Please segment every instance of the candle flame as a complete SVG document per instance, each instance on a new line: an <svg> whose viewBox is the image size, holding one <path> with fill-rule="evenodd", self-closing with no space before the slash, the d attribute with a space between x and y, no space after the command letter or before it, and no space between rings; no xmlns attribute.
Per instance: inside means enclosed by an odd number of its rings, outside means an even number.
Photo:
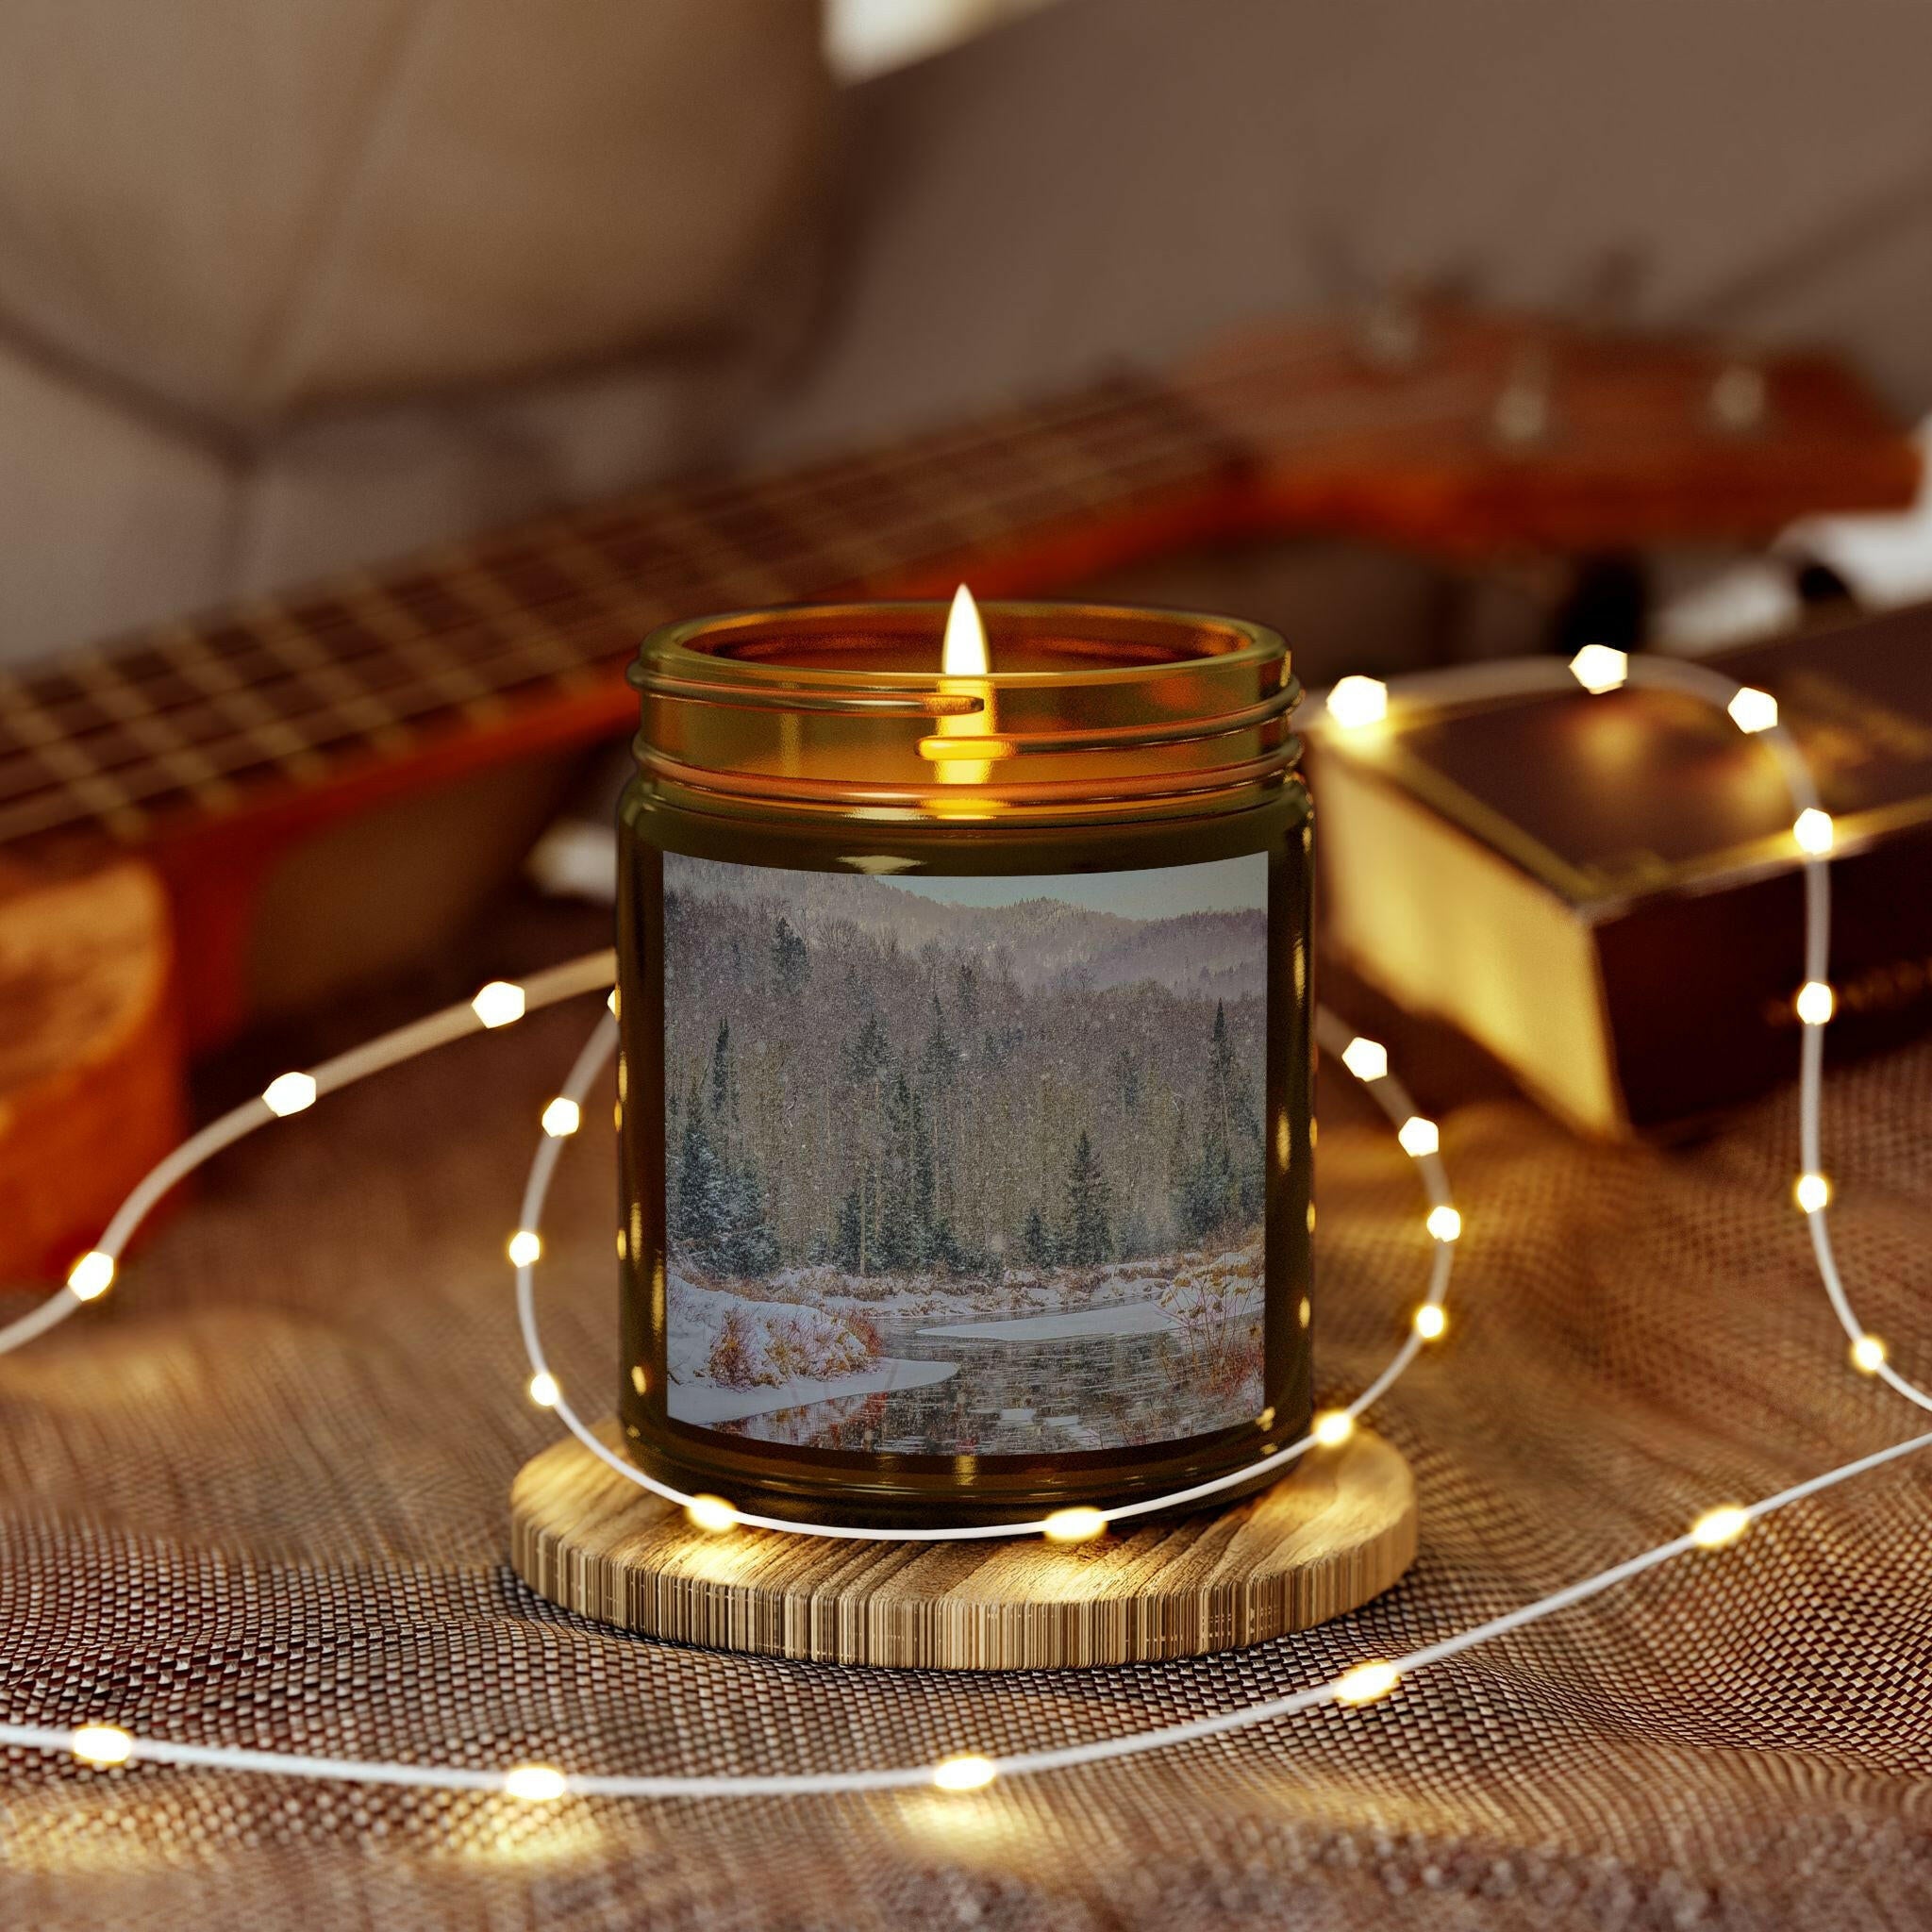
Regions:
<svg viewBox="0 0 1932 1932"><path fill-rule="evenodd" d="M942 644L941 692L979 699L977 712L942 714L937 721L937 734L921 741L920 755L938 766L939 782L950 788L982 786L991 776L993 758L1010 755L1010 749L992 738L995 723L988 641L979 610L967 586L959 584L949 610ZM975 814L992 808L974 804L969 808Z"/></svg>
<svg viewBox="0 0 1932 1932"><path fill-rule="evenodd" d="M979 610L966 584L959 584L949 610L942 646L941 673L947 676L984 675L991 670L986 634Z"/></svg>

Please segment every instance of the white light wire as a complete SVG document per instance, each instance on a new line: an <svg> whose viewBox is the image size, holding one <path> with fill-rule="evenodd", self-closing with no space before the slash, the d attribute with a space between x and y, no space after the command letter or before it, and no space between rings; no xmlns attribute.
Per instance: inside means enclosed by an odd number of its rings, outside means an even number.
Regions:
<svg viewBox="0 0 1932 1932"><path fill-rule="evenodd" d="M827 1794L930 1787L948 1767L924 1764L867 1771L756 1775L610 1775L538 1771L534 1791L525 1766L504 1771L334 1758L134 1737L109 1730L130 1760L260 1773L314 1781L349 1781L451 1790L513 1792L526 1799L572 1794L640 1798ZM1352 1701L1346 1674L1288 1695L1159 1728L1048 1750L973 1759L972 1782L1099 1763L1234 1732L1329 1703ZM1705 1545L1694 1532L1664 1542L1528 1604L1378 1666L1380 1687L1549 1617ZM113 1259L147 1212L179 1179L217 1152L277 1116L258 1099L213 1121L158 1165L127 1198L103 1235L99 1252ZM318 1095L483 1026L475 1009L458 1006L397 1030L314 1069ZM1734 1511L1740 1527L1932 1444L1930 1431L1830 1469ZM1740 688L1704 665L1641 656L1628 662L1629 680L1674 689L1725 708ZM1825 856L1804 852L1806 978L1824 982L1829 966L1829 887ZM1805 1174L1820 1172L1823 1025L1801 1028L1800 1158ZM529 1010L608 984L614 961L607 952L533 975L522 985ZM1855 1344L1866 1336L1842 1284L1823 1208L1807 1213L1813 1251L1833 1312ZM1100 1513L1111 1520L1173 1507L1241 1483L1307 1450L1308 1438L1213 1483ZM1757 733L1777 758L1796 808L1817 809L1815 787L1799 749L1781 724ZM84 1298L70 1288L0 1331L0 1354L19 1346L66 1317ZM579 1102L613 1049L616 1028L601 1021L574 1065L563 1096ZM0 1723L0 1744L54 1754L75 1754L81 1732ZM525 1191L523 1228L535 1230L563 1137L541 1142ZM1526 692L1561 683L1561 668L1548 660L1531 660L1489 674L1496 691ZM573 1432L614 1467L676 1503L691 1500L612 1456L559 1396L556 1407ZM800 1524L743 1514L738 1523L795 1534L907 1540L908 1532ZM519 1318L534 1373L545 1374L527 1262L516 1270ZM1419 1350L1413 1331L1379 1376L1347 1407L1351 1420L1387 1391ZM1433 1207L1449 1207L1446 1176L1434 1152L1414 1157ZM910 1534L922 1541L1041 1532L1043 1522ZM1367 1083L1392 1121L1407 1118L1409 1098L1386 1074ZM1450 1243L1438 1240L1426 1303L1441 1306L1451 1266ZM1907 1400L1932 1410L1932 1397L1881 1360L1874 1372ZM1332 1052L1348 1032L1324 1012L1318 1016L1318 1036Z"/></svg>

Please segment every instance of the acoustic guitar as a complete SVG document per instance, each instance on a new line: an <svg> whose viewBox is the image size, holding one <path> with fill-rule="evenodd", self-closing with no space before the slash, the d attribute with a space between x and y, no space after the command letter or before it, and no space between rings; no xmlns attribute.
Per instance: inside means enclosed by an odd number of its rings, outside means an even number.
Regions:
<svg viewBox="0 0 1932 1932"><path fill-rule="evenodd" d="M1900 507L1918 482L1912 449L1858 383L1827 358L1801 355L1743 366L1708 343L1644 340L1440 308L1260 333L1160 378L1126 374L1089 391L850 455L734 478L695 479L538 519L381 569L154 629L0 677L0 1280L64 1271L125 1190L182 1130L186 1057L229 1038L263 1009L254 960L265 891L300 959L345 971L376 959L347 929L302 927L313 893L275 894L275 878L325 848L355 887L358 848L339 836L413 800L440 877L466 841L442 836L490 774L551 761L631 728L636 707L622 674L644 630L678 615L813 597L945 594L963 577L987 595L1042 592L1189 542L1274 530L1340 533L1472 560L1514 550L1581 553L1681 541L1758 543L1802 512ZM538 786L521 836L534 835L550 797ZM433 917L402 938L433 941Z"/></svg>

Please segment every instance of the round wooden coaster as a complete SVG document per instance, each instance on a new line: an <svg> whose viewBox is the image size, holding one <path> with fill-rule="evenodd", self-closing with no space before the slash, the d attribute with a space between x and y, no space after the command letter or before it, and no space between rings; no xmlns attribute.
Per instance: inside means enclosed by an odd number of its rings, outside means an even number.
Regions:
<svg viewBox="0 0 1932 1932"><path fill-rule="evenodd" d="M1031 1539L948 1543L838 1542L746 1528L708 1535L568 1438L522 1469L511 1490L512 1566L528 1586L559 1606L641 1633L725 1650L844 1664L960 1669L1023 1669L1114 1665L1233 1649L1312 1625L1357 1607L1395 1583L1415 1557L1417 1537L1414 1480L1399 1451L1360 1428L1341 1449L1310 1451L1294 1473L1259 1495L1217 1510L1066 1546Z"/></svg>

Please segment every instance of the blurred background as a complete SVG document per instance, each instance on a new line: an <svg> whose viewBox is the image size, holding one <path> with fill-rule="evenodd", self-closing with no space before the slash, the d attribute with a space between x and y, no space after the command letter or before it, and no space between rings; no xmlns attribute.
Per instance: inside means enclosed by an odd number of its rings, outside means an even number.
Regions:
<svg viewBox="0 0 1932 1932"><path fill-rule="evenodd" d="M1224 608L1279 626L1307 684L1580 644L1703 651L1932 593L1932 517L1919 497L1917 425L1932 406L1932 15L1888 0L1629 0L1616 8L1528 8L1504 0L572 0L544 9L401 0L135 8L117 0L0 3L0 863L9 1011L0 1074L17 1122L73 1120L75 1067L172 1091L190 1062L208 1107L308 1044L602 935L598 848L545 827L604 821L632 712L618 673L649 624L701 609L841 591L1046 591ZM15 1198L22 1253L58 1250L76 1218ZM173 1127L62 1152L120 1175Z"/></svg>

